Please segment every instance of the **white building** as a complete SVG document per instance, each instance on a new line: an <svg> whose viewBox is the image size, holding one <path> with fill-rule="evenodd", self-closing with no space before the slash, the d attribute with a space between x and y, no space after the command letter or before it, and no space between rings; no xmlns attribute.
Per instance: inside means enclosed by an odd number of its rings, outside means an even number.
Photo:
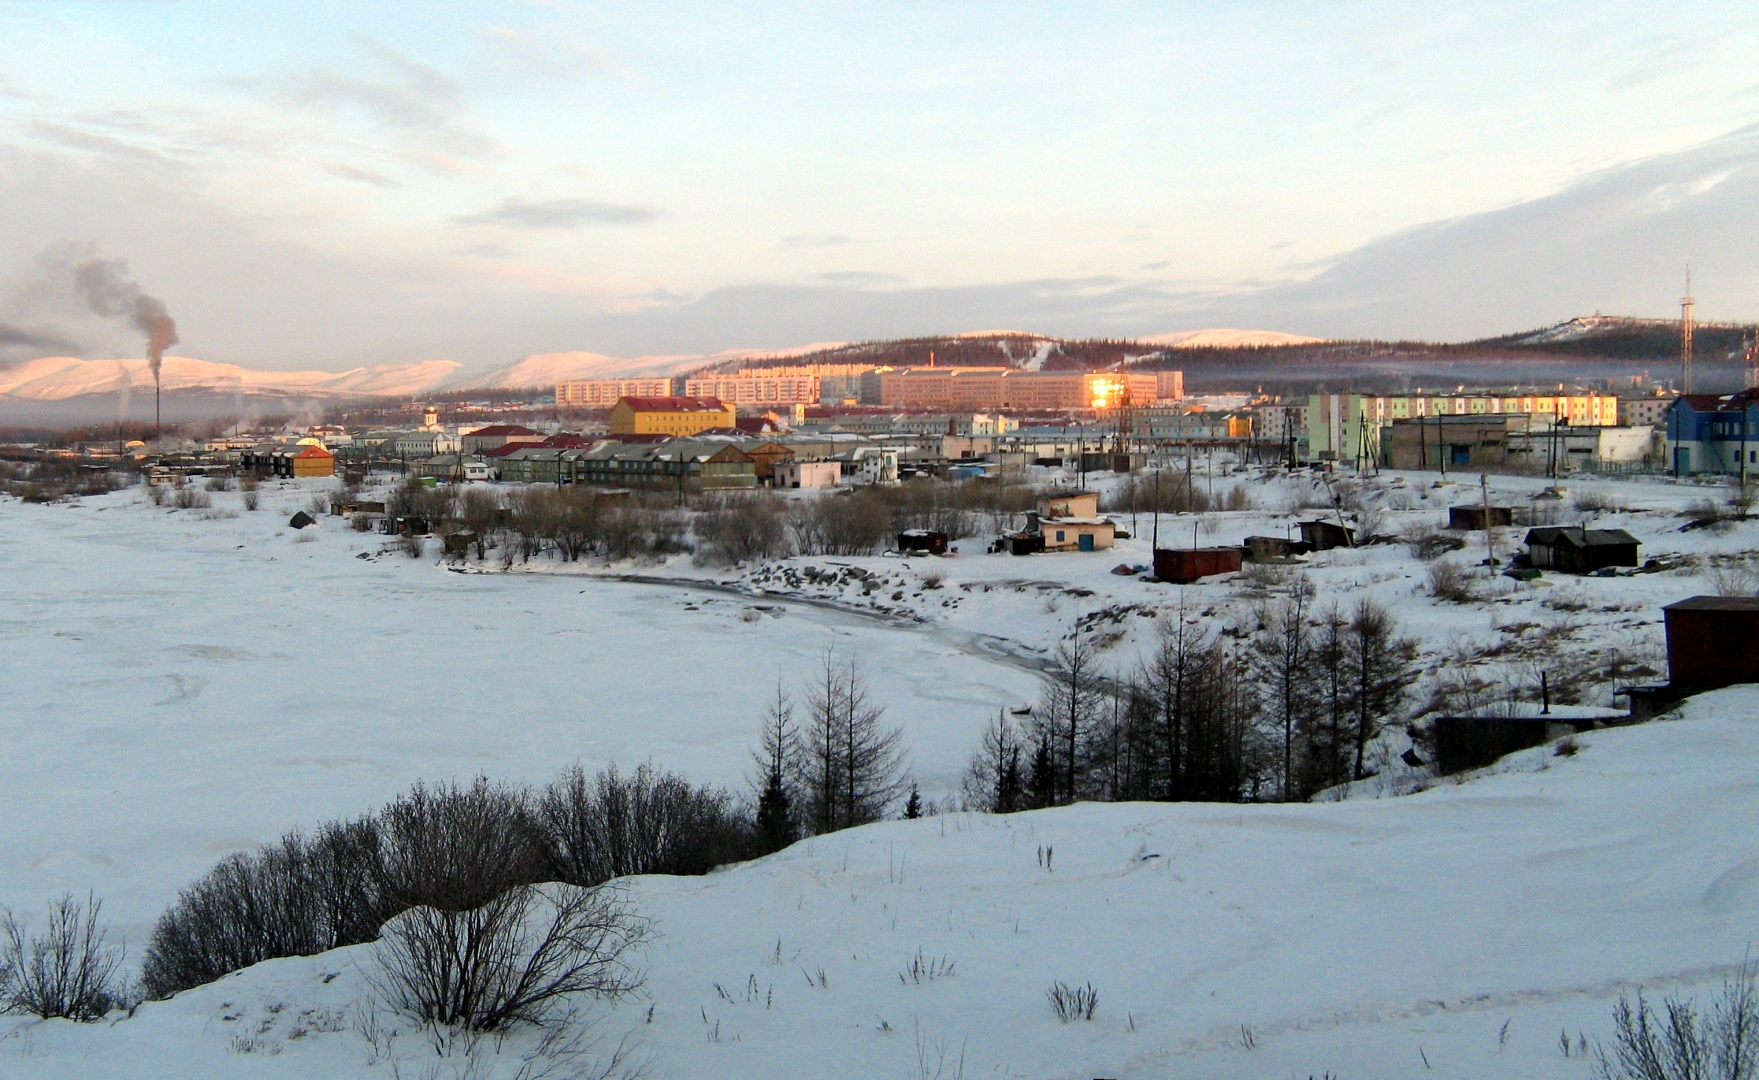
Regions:
<svg viewBox="0 0 1759 1080"><path fill-rule="evenodd" d="M398 434L391 443L391 449L400 456L408 460L424 460L438 455L461 452L462 444L459 437L440 430L421 430Z"/></svg>
<svg viewBox="0 0 1759 1080"><path fill-rule="evenodd" d="M854 459L858 465L860 481L867 484L896 484L899 480L899 453L897 449L887 448L861 447L854 450Z"/></svg>
<svg viewBox="0 0 1759 1080"><path fill-rule="evenodd" d="M786 461L775 463L772 467L773 484L778 488L825 488L838 486L841 475L841 465L834 461Z"/></svg>

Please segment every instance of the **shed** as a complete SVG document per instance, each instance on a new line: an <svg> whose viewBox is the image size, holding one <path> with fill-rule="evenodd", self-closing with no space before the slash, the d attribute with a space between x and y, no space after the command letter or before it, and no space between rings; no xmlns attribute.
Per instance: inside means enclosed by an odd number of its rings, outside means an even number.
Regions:
<svg viewBox="0 0 1759 1080"><path fill-rule="evenodd" d="M1455 506L1449 508L1448 528L1452 530L1465 531L1482 531L1489 527L1507 527L1513 524L1512 508L1495 506L1480 506Z"/></svg>
<svg viewBox="0 0 1759 1080"><path fill-rule="evenodd" d="M1437 718L1433 723L1434 745L1437 771L1443 775L1482 767L1493 763L1504 755L1544 744L1554 739L1605 725L1604 718L1537 715L1489 717L1459 716Z"/></svg>
<svg viewBox="0 0 1759 1080"><path fill-rule="evenodd" d="M1542 527L1529 530L1526 539L1532 565L1539 569L1584 574L1608 567L1637 567L1639 541L1625 530L1594 530L1583 527Z"/></svg>
<svg viewBox="0 0 1759 1080"><path fill-rule="evenodd" d="M1249 536L1244 540L1245 548L1243 558L1247 561L1257 563L1283 563L1310 552L1311 548L1306 542L1284 538L1265 536Z"/></svg>
<svg viewBox="0 0 1759 1080"><path fill-rule="evenodd" d="M1193 583L1203 577L1236 572L1242 568L1244 549L1237 547L1215 547L1196 549L1156 549L1153 554L1154 575L1158 580L1180 584Z"/></svg>
<svg viewBox="0 0 1759 1080"><path fill-rule="evenodd" d="M1670 686L1693 691L1759 681L1759 598L1743 597L1696 596L1664 606Z"/></svg>
<svg viewBox="0 0 1759 1080"><path fill-rule="evenodd" d="M1337 523L1321 520L1299 523L1302 541L1308 545L1310 551L1323 551L1337 548L1354 546L1355 536L1353 531Z"/></svg>
<svg viewBox="0 0 1759 1080"><path fill-rule="evenodd" d="M1044 537L1042 533L1026 532L1008 534L1005 538L1010 552L1014 555L1019 556L1042 552L1044 548Z"/></svg>
<svg viewBox="0 0 1759 1080"><path fill-rule="evenodd" d="M920 552L935 555L945 555L948 549L948 536L943 532L921 529L902 530L898 535L897 547L900 552Z"/></svg>

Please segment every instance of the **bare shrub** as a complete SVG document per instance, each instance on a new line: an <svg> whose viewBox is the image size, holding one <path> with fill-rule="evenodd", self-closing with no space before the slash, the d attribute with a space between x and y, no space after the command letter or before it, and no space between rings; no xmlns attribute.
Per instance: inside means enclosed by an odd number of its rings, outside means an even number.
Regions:
<svg viewBox="0 0 1759 1080"><path fill-rule="evenodd" d="M352 515L350 522L352 529L357 532L368 532L372 528L373 519L370 514L358 512Z"/></svg>
<svg viewBox="0 0 1759 1080"><path fill-rule="evenodd" d="M1700 1011L1693 1000L1672 996L1663 1001L1663 1012L1656 1012L1639 989L1633 999L1623 996L1614 1011L1615 1032L1611 1048L1596 1046L1597 1074L1604 1080L1750 1080L1759 1069L1759 996L1755 990L1755 967L1750 960L1744 961L1737 974L1725 980L1721 994L1708 1010Z"/></svg>
<svg viewBox="0 0 1759 1080"><path fill-rule="evenodd" d="M1431 564L1428 574L1428 587L1430 594L1438 600L1455 603L1468 603L1477 598L1474 583L1466 570L1456 562L1439 560Z"/></svg>
<svg viewBox="0 0 1759 1080"><path fill-rule="evenodd" d="M1711 499L1705 498L1692 501L1683 512L1683 516L1689 519L1689 528L1707 528L1720 532L1728 527L1730 516L1726 510Z"/></svg>
<svg viewBox="0 0 1759 1080"><path fill-rule="evenodd" d="M206 491L199 490L193 485L186 485L177 489L174 500L175 505L180 509L207 508L211 506L211 498Z"/></svg>
<svg viewBox="0 0 1759 1080"><path fill-rule="evenodd" d="M1088 1021L1093 1019L1097 1007L1098 993L1091 983L1073 988L1058 980L1047 991L1047 995L1059 1019L1066 1024L1078 1019Z"/></svg>
<svg viewBox="0 0 1759 1080"><path fill-rule="evenodd" d="M322 492L313 495L308 499L307 511L315 517L329 514L333 497L338 503L342 497L340 491L333 493Z"/></svg>
<svg viewBox="0 0 1759 1080"><path fill-rule="evenodd" d="M1751 566L1739 562L1721 561L1710 566L1707 575L1717 596L1725 597L1749 597L1759 594L1759 576Z"/></svg>
<svg viewBox="0 0 1759 1080"><path fill-rule="evenodd" d="M407 532L400 535L397 542L400 550L411 559L419 559L423 557L426 548L425 539L421 536L413 532Z"/></svg>
<svg viewBox="0 0 1759 1080"><path fill-rule="evenodd" d="M548 1025L565 1013L570 998L580 994L615 1000L636 992L645 981L631 954L650 934L649 922L638 915L622 890L607 885L588 890L565 885L513 887L466 911L420 905L387 922L376 951L375 987L391 1007L426 1023L475 1031L498 1031L522 1023Z"/></svg>
<svg viewBox="0 0 1759 1080"><path fill-rule="evenodd" d="M1114 513L1185 513L1204 512L1213 508L1207 491L1181 470L1156 470L1131 476L1101 499L1101 510ZM1239 509L1250 509L1250 494L1241 490L1246 503Z"/></svg>
<svg viewBox="0 0 1759 1080"><path fill-rule="evenodd" d="M1294 571L1293 566L1271 563L1250 562L1243 565L1240 574L1240 579L1246 587L1254 591L1262 592L1288 584L1293 579Z"/></svg>
<svg viewBox="0 0 1759 1080"><path fill-rule="evenodd" d="M250 486L241 483L241 500L245 511L256 511L259 506L259 492L253 481L246 481Z"/></svg>
<svg viewBox="0 0 1759 1080"><path fill-rule="evenodd" d="M1413 557L1426 562L1431 561L1450 551L1459 550L1464 547L1464 539L1438 531L1431 525L1420 524L1407 527L1400 535Z"/></svg>
<svg viewBox="0 0 1759 1080"><path fill-rule="evenodd" d="M1579 490L1572 495L1571 502L1575 510L1584 513L1617 512L1624 509L1623 503L1613 495L1598 490Z"/></svg>
<svg viewBox="0 0 1759 1080"><path fill-rule="evenodd" d="M123 949L106 947L107 930L97 923L102 903L90 894L84 905L66 893L50 904L47 925L41 935L29 935L10 910L0 909L0 1011L22 1013L46 1019L59 1018L93 1022L125 1002L125 987L118 975L123 959Z"/></svg>
<svg viewBox="0 0 1759 1080"><path fill-rule="evenodd" d="M157 484L149 482L146 486L146 493L149 500L153 505L158 506L164 505L168 497L167 484Z"/></svg>
<svg viewBox="0 0 1759 1080"><path fill-rule="evenodd" d="M450 782L430 786L419 783L380 812L380 890L393 910L422 905L453 912L475 910L511 889L541 880L544 861L531 821L529 798L524 790L478 777L467 787Z"/></svg>
<svg viewBox="0 0 1759 1080"><path fill-rule="evenodd" d="M790 523L798 550L805 555L870 555L890 539L892 519L885 495L878 489L847 489L795 503Z"/></svg>
<svg viewBox="0 0 1759 1080"><path fill-rule="evenodd" d="M1244 484L1237 483L1227 488L1217 509L1227 511L1248 511L1256 509L1256 502L1251 493Z"/></svg>
<svg viewBox="0 0 1759 1080"><path fill-rule="evenodd" d="M209 476L205 484L206 490L213 492L225 492L233 489L233 478L228 474L222 473Z"/></svg>
<svg viewBox="0 0 1759 1080"><path fill-rule="evenodd" d="M295 832L254 852L230 854L201 879L181 892L175 905L156 921L142 965L142 988L149 997L163 998L267 959L315 953L372 940L390 911L379 886L379 833L371 818L348 823L328 822L309 838Z"/></svg>
<svg viewBox="0 0 1759 1080"><path fill-rule="evenodd" d="M696 518L695 525L699 556L711 562L727 565L770 559L788 554L787 507L783 500L771 493L725 494L708 501Z"/></svg>
<svg viewBox="0 0 1759 1080"><path fill-rule="evenodd" d="M751 826L730 794L723 789L691 786L683 777L659 772L646 763L625 777L613 765L591 777L579 764L567 770L536 799L532 814L535 831L547 867L546 876L574 885L591 886L622 876L647 873L700 874L744 856L751 844Z"/></svg>

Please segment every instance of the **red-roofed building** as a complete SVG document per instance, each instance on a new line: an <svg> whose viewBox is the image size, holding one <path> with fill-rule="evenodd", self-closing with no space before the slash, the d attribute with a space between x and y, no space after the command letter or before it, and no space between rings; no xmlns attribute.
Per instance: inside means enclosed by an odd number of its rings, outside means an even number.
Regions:
<svg viewBox="0 0 1759 1080"><path fill-rule="evenodd" d="M736 426L735 408L715 398L672 396L668 397L623 397L612 406L609 416L609 429L612 436L635 435L650 435L691 436L712 428Z"/></svg>
<svg viewBox="0 0 1759 1080"><path fill-rule="evenodd" d="M488 426L462 436L462 451L466 455L489 451L508 445L535 445L545 441L546 435L523 426L502 424Z"/></svg>

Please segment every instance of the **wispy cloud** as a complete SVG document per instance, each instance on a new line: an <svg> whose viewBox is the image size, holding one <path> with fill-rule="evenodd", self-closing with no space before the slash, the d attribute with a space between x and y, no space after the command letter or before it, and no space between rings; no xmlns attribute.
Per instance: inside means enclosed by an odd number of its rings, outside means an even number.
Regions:
<svg viewBox="0 0 1759 1080"><path fill-rule="evenodd" d="M785 249L798 248L826 248L850 245L860 242L852 237L839 233L811 235L807 234L786 236L779 241L779 246Z"/></svg>
<svg viewBox="0 0 1759 1080"><path fill-rule="evenodd" d="M383 188L398 188L404 186L401 182L381 174L344 163L333 163L324 167L326 172L335 177L367 184Z"/></svg>
<svg viewBox="0 0 1759 1080"><path fill-rule="evenodd" d="M869 271L857 271L852 270L821 273L815 276L826 283L866 287L900 283L904 281L903 277L895 274Z"/></svg>
<svg viewBox="0 0 1759 1080"><path fill-rule="evenodd" d="M660 214L651 208L586 199L564 199L535 200L507 199L496 208L479 213L453 218L457 223L465 225L496 225L529 230L564 230L603 225L640 225L656 220Z"/></svg>
<svg viewBox="0 0 1759 1080"><path fill-rule="evenodd" d="M264 91L285 105L329 112L352 112L380 130L442 154L475 159L494 157L500 150L497 140L479 130L471 120L464 85L438 68L418 61L376 41L361 37L360 43L372 62L360 72L321 66L273 79L232 80L230 84L241 89Z"/></svg>
<svg viewBox="0 0 1759 1080"><path fill-rule="evenodd" d="M524 73L532 73L554 78L572 78L588 74L600 74L628 77L632 74L607 51L577 40L565 31L555 30L543 33L501 26L489 26L484 29L484 34L497 53Z"/></svg>

